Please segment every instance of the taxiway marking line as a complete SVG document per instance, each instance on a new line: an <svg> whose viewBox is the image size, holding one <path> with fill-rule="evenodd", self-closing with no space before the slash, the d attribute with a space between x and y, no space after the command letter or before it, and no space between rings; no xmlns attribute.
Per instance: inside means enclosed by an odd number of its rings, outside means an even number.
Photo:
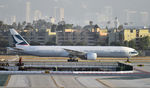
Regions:
<svg viewBox="0 0 150 88"><path fill-rule="evenodd" d="M9 75L8 78L5 83L4 86L7 86L9 81L11 77L11 75Z"/></svg>
<svg viewBox="0 0 150 88"><path fill-rule="evenodd" d="M85 88L88 88L77 79L80 77L75 77L75 80L81 85Z"/></svg>
<svg viewBox="0 0 150 88"><path fill-rule="evenodd" d="M116 88L111 85L107 85L109 84L99 79L96 79L96 81L97 81L105 86L109 88Z"/></svg>
<svg viewBox="0 0 150 88"><path fill-rule="evenodd" d="M50 76L54 83L57 87L58 88L65 88L63 87L58 85L53 76Z"/></svg>

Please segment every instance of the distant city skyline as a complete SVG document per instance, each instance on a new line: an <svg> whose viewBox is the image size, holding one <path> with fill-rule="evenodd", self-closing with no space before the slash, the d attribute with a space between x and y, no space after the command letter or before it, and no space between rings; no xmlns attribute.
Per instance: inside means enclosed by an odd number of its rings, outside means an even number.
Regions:
<svg viewBox="0 0 150 88"><path fill-rule="evenodd" d="M26 3L26 22L29 23L31 19L30 18L30 9L31 11L30 2L28 0Z"/></svg>
<svg viewBox="0 0 150 88"><path fill-rule="evenodd" d="M115 17L117 17L120 24L129 23L127 24L132 25L149 26L150 24L150 5L149 7L150 0L102 0L43 0L14 0L16 1L8 0L0 0L0 20L4 21L6 23L10 24L13 22L24 22L22 21L32 22L33 20L44 19L47 21L53 21L53 23L56 23L62 20L66 21L66 23L69 23L77 25L87 25L89 21L93 21L94 23L104 27L108 25L109 22L109 26L114 26Z"/></svg>

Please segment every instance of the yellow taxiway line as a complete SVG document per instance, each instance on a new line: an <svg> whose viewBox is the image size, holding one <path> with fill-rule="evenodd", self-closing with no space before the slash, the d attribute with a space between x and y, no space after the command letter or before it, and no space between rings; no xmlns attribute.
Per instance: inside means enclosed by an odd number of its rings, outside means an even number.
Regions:
<svg viewBox="0 0 150 88"><path fill-rule="evenodd" d="M11 77L11 75L9 75L8 78L5 83L4 86L7 86L9 81Z"/></svg>

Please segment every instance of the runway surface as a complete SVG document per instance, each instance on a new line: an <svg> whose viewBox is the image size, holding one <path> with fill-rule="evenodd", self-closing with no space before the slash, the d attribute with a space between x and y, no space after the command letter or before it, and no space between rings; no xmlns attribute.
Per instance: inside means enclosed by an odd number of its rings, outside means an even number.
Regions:
<svg viewBox="0 0 150 88"><path fill-rule="evenodd" d="M12 75L9 81L9 82L6 87L10 88L13 87L17 88L21 87L26 88L150 88L150 79L149 77L145 78L138 76L133 77L135 76L130 77L126 76L84 76L66 75Z"/></svg>

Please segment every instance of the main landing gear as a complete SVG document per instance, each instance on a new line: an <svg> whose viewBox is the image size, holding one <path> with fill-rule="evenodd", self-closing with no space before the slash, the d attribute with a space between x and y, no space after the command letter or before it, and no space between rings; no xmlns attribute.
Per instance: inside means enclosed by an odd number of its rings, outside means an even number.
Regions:
<svg viewBox="0 0 150 88"><path fill-rule="evenodd" d="M71 55L69 55L69 58L71 58L66 61L71 62L78 62L78 59L75 59L78 57Z"/></svg>

